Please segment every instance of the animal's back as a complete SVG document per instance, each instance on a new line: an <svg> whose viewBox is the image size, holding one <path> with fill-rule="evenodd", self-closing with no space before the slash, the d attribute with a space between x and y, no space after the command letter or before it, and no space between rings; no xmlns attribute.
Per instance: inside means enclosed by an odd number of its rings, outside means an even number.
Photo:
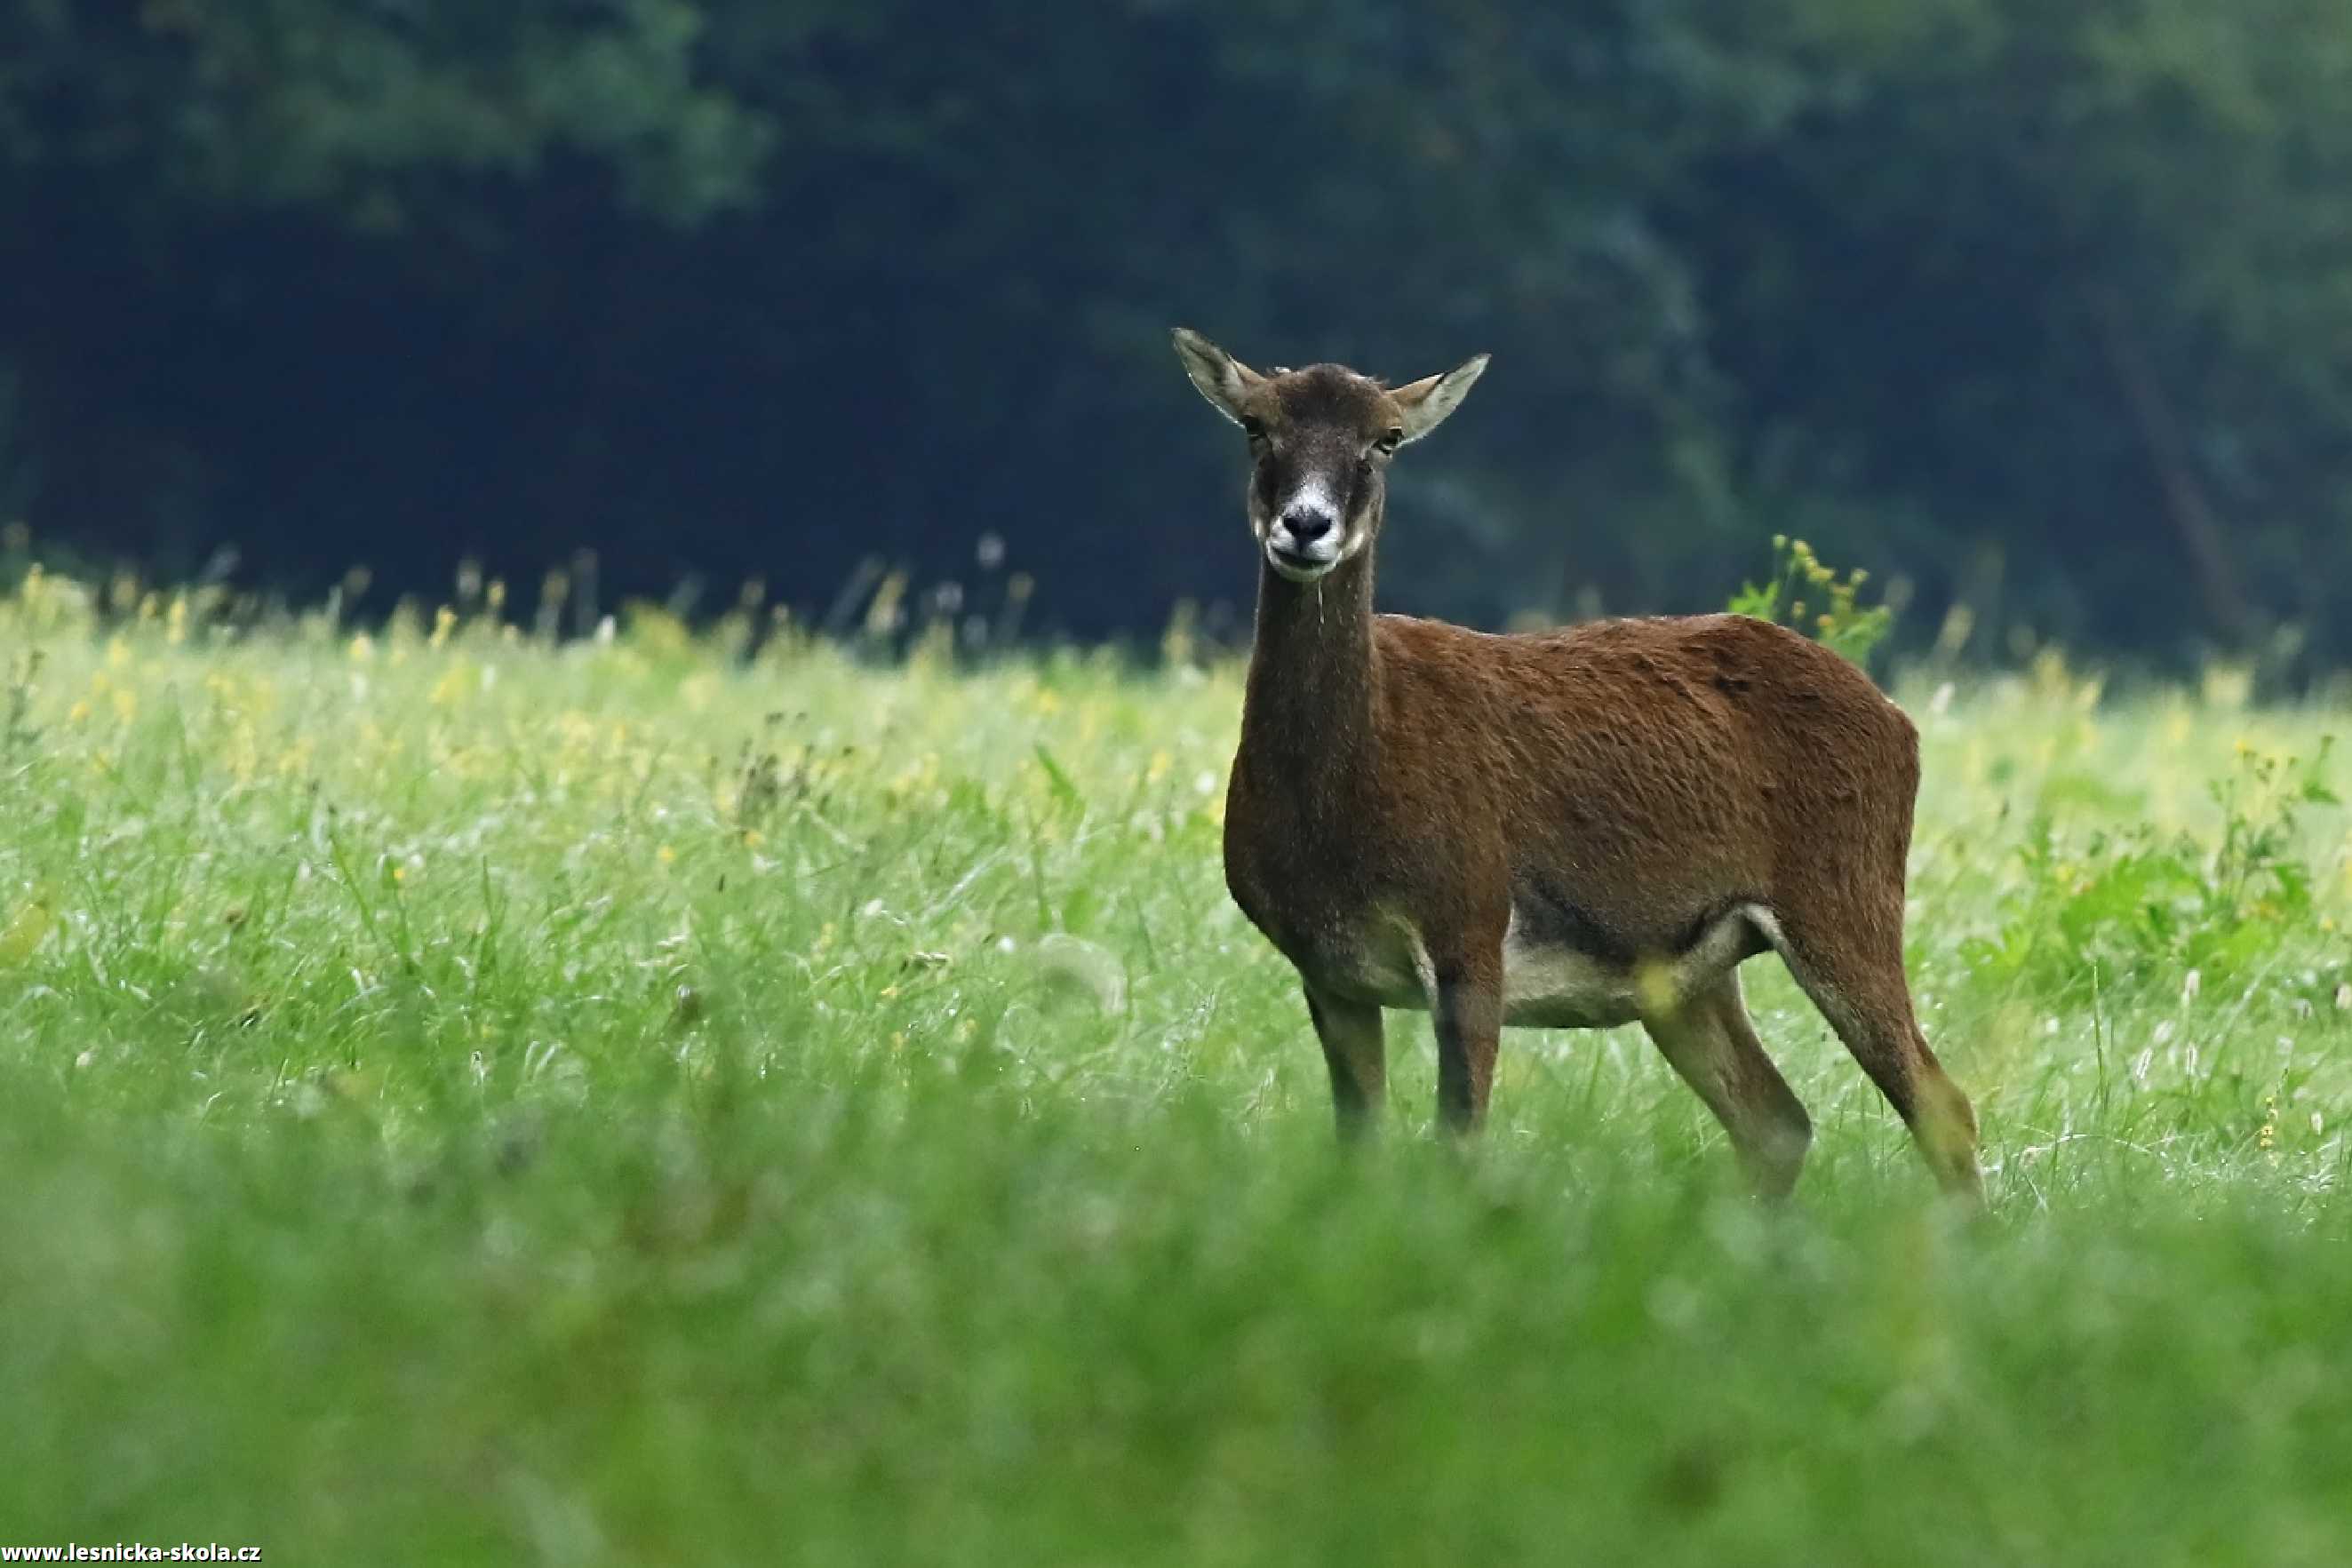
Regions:
<svg viewBox="0 0 2352 1568"><path fill-rule="evenodd" d="M1793 632L1746 616L1712 615L1614 620L1539 633L1493 635L1415 618L1381 616L1376 624L1386 734L1415 753L1394 776L1423 798L1393 801L1402 819L1428 822L1438 810L1463 823L1463 841L1509 844L1515 889L1539 879L1601 938L1631 947L1673 946L1695 922L1743 900L1767 903L1787 883L1899 868L1907 847L1916 775L1916 737L1908 718L1853 664ZM1480 823L1502 825L1502 835L1477 833Z"/></svg>

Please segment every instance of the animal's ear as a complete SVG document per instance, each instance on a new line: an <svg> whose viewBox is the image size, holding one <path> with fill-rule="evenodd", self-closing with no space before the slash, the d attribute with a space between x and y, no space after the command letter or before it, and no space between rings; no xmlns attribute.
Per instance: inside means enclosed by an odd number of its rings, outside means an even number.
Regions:
<svg viewBox="0 0 2352 1568"><path fill-rule="evenodd" d="M1486 367L1489 357L1483 352L1453 370L1392 390L1390 395L1402 412L1402 443L1412 443L1429 434L1457 408Z"/></svg>
<svg viewBox="0 0 2352 1568"><path fill-rule="evenodd" d="M1247 392L1265 379L1199 333L1183 327L1172 329L1173 344L1191 381L1202 396L1229 419L1239 424L1242 421L1241 404Z"/></svg>

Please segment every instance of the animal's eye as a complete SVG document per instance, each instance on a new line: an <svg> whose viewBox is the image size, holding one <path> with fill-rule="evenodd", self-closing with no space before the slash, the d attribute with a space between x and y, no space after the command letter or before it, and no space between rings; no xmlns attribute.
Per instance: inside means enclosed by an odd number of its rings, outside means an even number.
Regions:
<svg viewBox="0 0 2352 1568"><path fill-rule="evenodd" d="M1262 421L1253 417L1244 416L1240 422L1246 436L1251 443L1255 444L1264 441L1266 435L1265 428Z"/></svg>
<svg viewBox="0 0 2352 1568"><path fill-rule="evenodd" d="M1392 455L1402 444L1404 433L1401 427L1393 427L1377 438L1372 446L1383 455Z"/></svg>

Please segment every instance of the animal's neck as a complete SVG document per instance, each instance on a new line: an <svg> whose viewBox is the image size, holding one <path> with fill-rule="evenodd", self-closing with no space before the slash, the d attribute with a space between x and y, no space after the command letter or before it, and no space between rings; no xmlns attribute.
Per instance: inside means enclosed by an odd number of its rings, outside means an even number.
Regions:
<svg viewBox="0 0 2352 1568"><path fill-rule="evenodd" d="M1297 799L1328 799L1367 777L1374 743L1373 713L1379 676L1372 635L1373 550L1370 542L1315 583L1293 583L1262 562L1254 642L1245 694L1241 751L1246 763L1290 781ZM1336 788L1315 788L1318 779Z"/></svg>

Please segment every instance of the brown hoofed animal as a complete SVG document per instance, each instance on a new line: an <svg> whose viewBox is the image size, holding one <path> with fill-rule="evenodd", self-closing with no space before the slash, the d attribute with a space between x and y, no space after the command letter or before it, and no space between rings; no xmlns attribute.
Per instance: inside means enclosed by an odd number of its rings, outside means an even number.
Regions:
<svg viewBox="0 0 2352 1568"><path fill-rule="evenodd" d="M1793 1186L1811 1139L1810 1118L1761 1046L1744 1008L1736 966L1772 948L1905 1121L1945 1187L1979 1197L1974 1113L1918 1030L1903 965L1906 865L1918 774L1916 730L1863 674L1836 654L1778 625L1733 615L1619 620L1534 635L1496 635L1371 611L1388 463L1458 407L1487 360L1393 389L1336 364L1257 373L1193 331L1177 329L1175 346L1192 382L1249 440L1248 519L1262 558L1255 638L1223 833L1227 883L1239 906L1299 971L1344 1133L1364 1126L1384 1094L1383 1008L1428 1009L1438 1039L1440 1115L1456 1130L1483 1119L1503 1026L1608 1027L1639 1019L1672 1066L1721 1122L1757 1189L1777 1197Z"/></svg>

